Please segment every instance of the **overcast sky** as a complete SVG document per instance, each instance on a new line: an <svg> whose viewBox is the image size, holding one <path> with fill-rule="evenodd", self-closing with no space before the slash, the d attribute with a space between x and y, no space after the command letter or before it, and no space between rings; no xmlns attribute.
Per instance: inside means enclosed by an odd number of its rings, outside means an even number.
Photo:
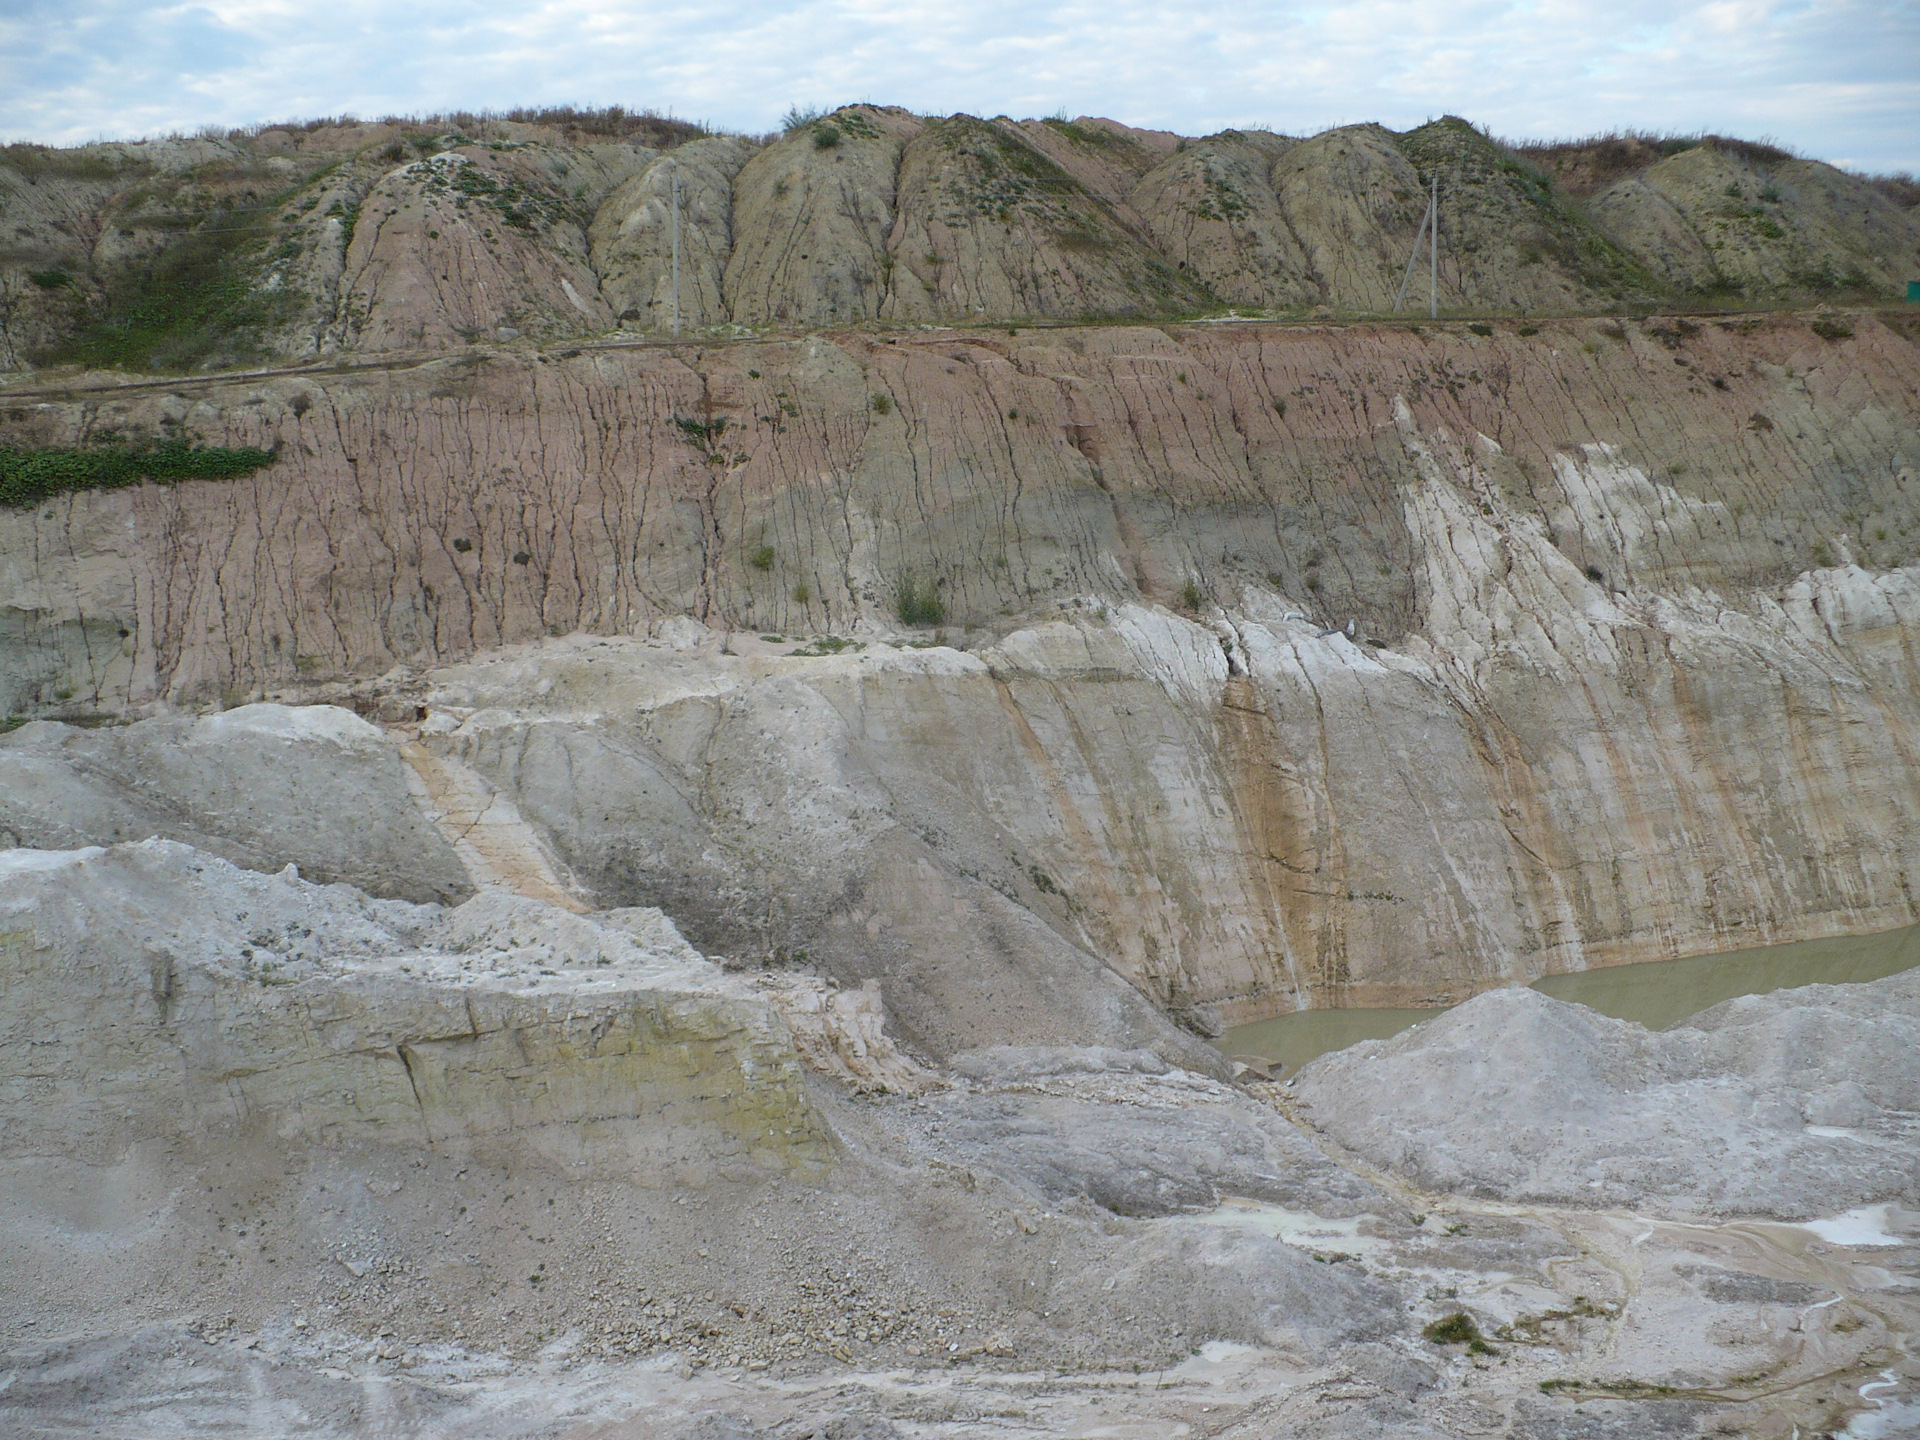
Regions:
<svg viewBox="0 0 1920 1440"><path fill-rule="evenodd" d="M228 0L160 5L129 0L0 0L0 138L62 143L324 115L409 113L563 103L649 107L734 130L767 131L789 106L868 100L937 113L1101 115L1191 134L1260 123L1293 134L1371 118L1400 129L1444 113L1459 113L1509 138L1569 136L1618 127L1770 137L1811 155L1867 171L1920 170L1920 0L1362 0L1358 3L1142 3L1136 0L805 0L788 6L751 0L407 0Z"/></svg>

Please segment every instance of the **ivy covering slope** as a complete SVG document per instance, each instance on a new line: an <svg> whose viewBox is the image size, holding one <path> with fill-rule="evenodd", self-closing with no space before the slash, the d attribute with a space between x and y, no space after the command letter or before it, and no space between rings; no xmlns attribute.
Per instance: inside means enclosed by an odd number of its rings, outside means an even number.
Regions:
<svg viewBox="0 0 1920 1440"><path fill-rule="evenodd" d="M25 508L57 494L94 489L116 489L146 481L167 484L193 479L239 479L273 463L277 457L274 451L252 448L198 447L174 440L143 449L121 446L80 449L20 449L0 444L0 507Z"/></svg>

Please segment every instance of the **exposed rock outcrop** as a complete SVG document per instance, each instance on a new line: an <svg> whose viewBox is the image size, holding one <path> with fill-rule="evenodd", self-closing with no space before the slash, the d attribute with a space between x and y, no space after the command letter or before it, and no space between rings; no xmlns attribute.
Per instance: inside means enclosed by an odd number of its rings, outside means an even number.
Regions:
<svg viewBox="0 0 1920 1440"><path fill-rule="evenodd" d="M430 350L526 335L545 340L608 329L615 318L599 295L580 221L568 195L519 154L464 146L409 163L379 180L358 204L344 259L337 344L357 351Z"/></svg>
<svg viewBox="0 0 1920 1440"><path fill-rule="evenodd" d="M1359 311L1385 312L1393 306L1427 204L1422 175L1384 127L1370 124L1338 128L1301 141L1272 162L1272 181L1280 209L1326 294Z"/></svg>
<svg viewBox="0 0 1920 1440"><path fill-rule="evenodd" d="M649 349L348 378L226 383L45 402L14 433L57 444L106 423L137 432L169 418L231 443L281 443L281 460L249 479L83 494L3 515L9 710L77 718L153 705L332 696L409 724L423 703L445 712L426 739L530 824L592 905L661 904L710 952L812 956L848 988L878 975L906 1033L936 1054L1002 1041L1162 1044L1140 992L1202 1029L1312 1003L1436 1003L1542 972L1909 924L1920 796L1912 664L1920 431L1913 343L1864 314L1837 340L1798 319L1547 324L1532 335L1197 326L712 347L696 362ZM905 581L946 612L943 636L898 618ZM482 650L540 640L545 647L434 673ZM554 643L548 632L596 631L619 644Z"/></svg>
<svg viewBox="0 0 1920 1440"><path fill-rule="evenodd" d="M1083 116L1070 121L1059 118L1017 121L1017 128L1029 144L1052 160L1137 234L1149 232L1144 218L1132 205L1132 196L1142 177L1179 148L1181 137L1170 132L1139 129L1105 118Z"/></svg>
<svg viewBox="0 0 1920 1440"><path fill-rule="evenodd" d="M1449 116L1397 137L1397 146L1426 178L1438 177L1441 190L1441 306L1524 313L1594 310L1647 302L1660 288L1642 264L1595 226L1581 208L1555 192L1552 183L1464 121Z"/></svg>
<svg viewBox="0 0 1920 1440"><path fill-rule="evenodd" d="M1711 291L1718 277L1713 252L1670 198L1643 177L1635 176L1621 181L1594 198L1589 205L1597 224L1621 245L1641 258L1651 271L1665 283L1679 290Z"/></svg>
<svg viewBox="0 0 1920 1440"><path fill-rule="evenodd" d="M1356 124L1298 141L1253 130L1193 139L1097 119L920 118L899 107L858 104L814 117L769 141L624 112L327 124L224 137L50 149L16 144L0 156L0 208L14 238L0 268L0 365L11 371L51 362L182 371L331 354L430 354L510 337L549 343L670 323L667 192L676 166L683 177L683 325L696 331L1181 316L1225 308L1379 314L1395 303L1433 177L1441 180L1440 308L1471 313L1568 314L1642 306L1662 300L1894 299L1920 253L1920 219L1899 187L1744 141L1618 139L1512 149L1454 116L1402 133Z"/></svg>
<svg viewBox="0 0 1920 1440"><path fill-rule="evenodd" d="M962 115L929 126L908 146L901 162L897 219L888 243L894 278L885 318L899 320L1057 319L1091 316L1176 314L1209 308L1213 298L1150 250L1067 172L1036 148L1016 129Z"/></svg>
<svg viewBox="0 0 1920 1440"><path fill-rule="evenodd" d="M1517 988L1539 974L1912 923L1920 857L1920 331L1897 313L1299 326L1219 310L1386 309L1438 174L1444 307L1529 314L1620 308L1663 295L1879 296L1920 241L1900 191L1741 142L1620 140L1516 154L1463 123L1189 140L1100 120L932 119L861 104L752 140L622 111L395 122L0 156L0 363L209 370L300 354L344 362L158 381L59 373L0 388L0 964L0 1431L68 1440L119 1432L821 1440L1102 1433L1623 1439L1891 1431L1913 1411L1914 1217L1920 1213L1920 974L1732 1001L1659 1035ZM1307 1006L1463 1002L1418 1029L1319 1060L1282 1087L1205 1043L1223 1025ZM669 342L671 176L680 177L683 340Z"/></svg>
<svg viewBox="0 0 1920 1440"><path fill-rule="evenodd" d="M1448 1416L1513 1413L1520 1434L1579 1413L1583 1435L1645 1434L1646 1402L1622 1394L1682 1394L1717 1429L1860 1409L1868 1375L1915 1322L1899 1287L1918 1186L1910 1137L1919 1113L1914 974L1843 989L1809 988L1725 1005L1661 1036L1523 991L1496 991L1385 1045L1345 1052L1251 1093L1170 1065L1150 1048L1001 1042L951 1055L945 1072L905 1056L889 1037L880 986L836 990L800 969L724 970L689 946L659 909L582 912L492 887L450 911L245 869L171 841L0 853L0 1421L9 1430L65 1438L104 1414L258 1427L262 1413L353 1434L370 1388L382 1412L489 1438L556 1434L594 1416L608 1435L654 1436L719 1398L781 1437L798 1404L816 1433L876 1433L873 1395L934 1437L1029 1431L1054 1403L1045 1392L976 1417L994 1369L1066 1369L1094 1387L1071 1413L1175 1420L1203 1398L1310 1434L1465 1434ZM835 851L884 825L841 740L791 751L821 715L797 686L742 704L750 672L714 687L717 660L677 632L678 672L550 673L548 730L579 729L583 704L647 717L623 742L724 759L736 741L701 735L703 708L738 712L758 730L759 786L697 800L784 844L798 818L815 837L808 858L832 871ZM339 711L244 707L187 741L246 763L264 735L296 774L324 766L343 742L396 743ZM1182 693L1207 682L1206 640L1158 655L1158 684ZM391 767L341 763L332 805L394 788ZM406 749L449 755L479 717L436 713ZM876 917L944 913L883 876ZM939 652L909 652L874 677L957 673ZM868 704L864 738L933 753ZM1031 1018L1005 1010L970 1020L979 1034L1016 1037ZM606 767L582 767L579 800L613 803ZM1463 1336L1507 1364L1445 1367ZM611 645L577 647L580 672L616 660ZM243 807L202 821L258 829ZM1135 645L1152 642L1148 618L1123 619Z"/></svg>
<svg viewBox="0 0 1920 1440"><path fill-rule="evenodd" d="M597 646L576 652L556 670L537 652L440 674L432 703L471 718L427 739L481 773L549 837L570 868L604 903L661 905L707 949L745 956L806 960L850 988L878 976L899 1030L936 1056L996 1043L1152 1046L1178 1062L1219 1069L1218 1057L1165 1022L1134 986L1163 998L1169 982L1098 948L1066 877L1046 879L1054 855L1031 847L1039 834L973 785L988 755L1017 753L1019 720L1003 711L987 665L944 649L769 663L715 656L713 643L687 656L644 646ZM555 708L500 703L545 685ZM1102 939L1128 922L1096 919ZM1150 682L1128 688L1148 704Z"/></svg>
<svg viewBox="0 0 1920 1440"><path fill-rule="evenodd" d="M1186 144L1142 179L1131 197L1150 226L1162 252L1222 300L1243 306L1289 309L1318 303L1324 295L1269 179L1270 170L1293 143L1265 132L1229 132Z"/></svg>
<svg viewBox="0 0 1920 1440"><path fill-rule="evenodd" d="M1818 162L1779 156L1771 161L1704 143L1667 157L1594 197L1593 210L1600 223L1628 249L1645 256L1673 281L1699 292L1723 291L1759 299L1825 289L1869 293L1895 293L1920 260L1920 239L1911 210L1903 210L1867 180Z"/></svg>
<svg viewBox="0 0 1920 1440"><path fill-rule="evenodd" d="M1871 622L1839 642L1792 621L1788 596L1768 622L1670 602L1636 613L1605 597L1555 550L1513 546L1497 581L1473 564L1492 531L1435 492L1420 541L1444 641L1374 650L1255 605L1225 614L1226 634L1136 608L1020 631L976 658L942 650L788 659L669 655L643 645L550 649L440 673L431 701L472 717L442 738L550 834L572 870L609 903L660 903L714 948L806 954L849 983L882 974L906 1031L942 1054L989 1032L1038 1044L1054 1026L1076 1035L1125 1033L1081 956L1097 957L1174 1012L1236 1020L1300 1004L1428 1002L1548 971L1725 947L1730 940L1864 930L1908 923L1916 776L1896 762L1868 798L1839 758L1819 759L1842 724L1873 734L1875 754L1909 753L1907 702L1890 703ZM1715 757L1772 753L1814 704L1834 714L1800 764L1732 773ZM1824 609L1912 606L1911 573L1885 584L1833 575ZM1685 766L1671 761L1669 723L1716 737ZM1670 721L1629 718L1647 693L1674 695ZM1620 865L1614 814L1633 816L1633 867ZM1844 814L1862 842L1830 835L1828 817ZM1784 870L1767 859L1776 849L1813 861ZM1649 663L1641 636L1678 656ZM599 777L591 796L570 785L581 772Z"/></svg>

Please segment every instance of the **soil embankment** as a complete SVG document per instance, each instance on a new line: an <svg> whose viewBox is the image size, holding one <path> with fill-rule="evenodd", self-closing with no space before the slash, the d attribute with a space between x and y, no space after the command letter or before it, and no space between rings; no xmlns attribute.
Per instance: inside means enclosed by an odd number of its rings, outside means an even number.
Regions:
<svg viewBox="0 0 1920 1440"><path fill-rule="evenodd" d="M0 213L11 239L0 261L0 371L54 362L182 371L258 360L458 352L479 341L565 342L621 330L736 336L741 327L1078 322L1211 315L1379 315L1400 308L1429 198L1440 195L1439 253L1411 290L1412 305L1454 315L1566 315L1674 304L1706 308L1898 300L1920 250L1910 181L1860 176L1768 146L1714 136L1511 149L1455 116L1402 133L1363 123L1300 138L1250 130L1187 138L1089 117L1018 122L860 104L797 122L778 137L725 135L621 110L307 126L57 150L23 143L0 149Z"/></svg>

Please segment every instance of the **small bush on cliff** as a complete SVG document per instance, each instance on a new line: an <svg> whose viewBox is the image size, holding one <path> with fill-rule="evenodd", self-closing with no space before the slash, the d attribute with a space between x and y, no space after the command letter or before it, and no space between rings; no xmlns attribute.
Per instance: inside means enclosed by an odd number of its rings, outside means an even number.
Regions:
<svg viewBox="0 0 1920 1440"><path fill-rule="evenodd" d="M911 571L904 571L897 586L896 613L902 623L914 627L936 626L945 623L947 611L932 581L922 586Z"/></svg>
<svg viewBox="0 0 1920 1440"><path fill-rule="evenodd" d="M94 489L116 489L147 481L165 484L191 479L239 479L275 462L276 452L252 448L194 447L180 441L168 441L144 450L122 447L23 450L0 445L0 507L25 508L57 494Z"/></svg>
<svg viewBox="0 0 1920 1440"><path fill-rule="evenodd" d="M1485 1340L1473 1318L1464 1312L1457 1312L1427 1324L1422 1333L1429 1342L1441 1345L1464 1344L1471 1353L1482 1354L1497 1353Z"/></svg>

